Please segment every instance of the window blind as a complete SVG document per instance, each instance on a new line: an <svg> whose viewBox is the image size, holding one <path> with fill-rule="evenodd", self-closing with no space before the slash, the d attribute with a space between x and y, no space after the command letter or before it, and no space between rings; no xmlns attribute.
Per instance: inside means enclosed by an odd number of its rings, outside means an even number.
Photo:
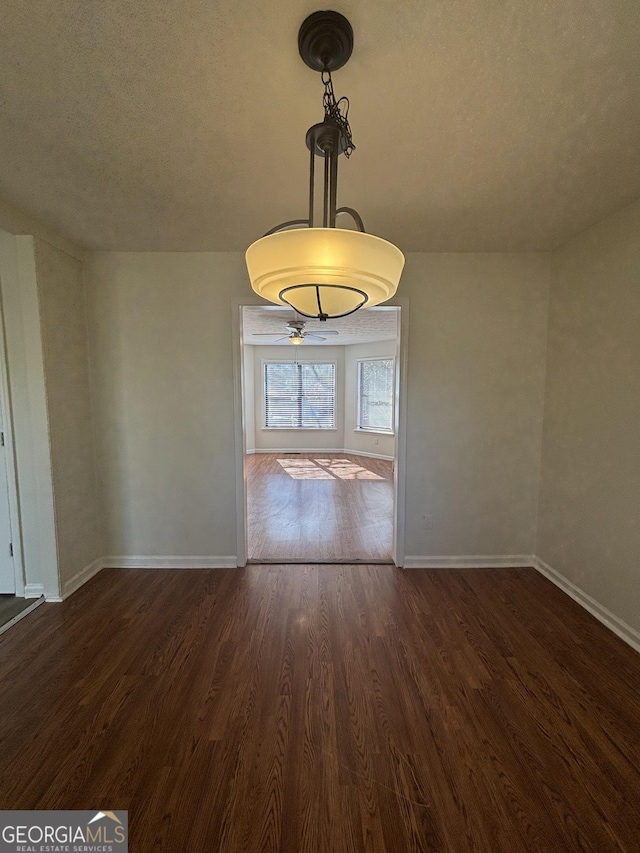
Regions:
<svg viewBox="0 0 640 853"><path fill-rule="evenodd" d="M379 360L364 360L358 362L358 429L380 432L393 432L394 384L394 359L381 359Z"/></svg>
<svg viewBox="0 0 640 853"><path fill-rule="evenodd" d="M335 429L335 363L281 363L265 362L264 367L265 427L285 429Z"/></svg>

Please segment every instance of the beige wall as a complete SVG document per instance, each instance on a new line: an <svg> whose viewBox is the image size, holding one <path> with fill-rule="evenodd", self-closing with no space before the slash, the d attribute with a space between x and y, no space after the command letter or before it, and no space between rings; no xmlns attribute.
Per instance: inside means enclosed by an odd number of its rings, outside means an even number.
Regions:
<svg viewBox="0 0 640 853"><path fill-rule="evenodd" d="M63 594L72 580L104 555L104 531L98 500L92 415L84 281L82 265L79 260L41 240L35 239L35 251L45 376L59 571Z"/></svg>
<svg viewBox="0 0 640 853"><path fill-rule="evenodd" d="M242 253L98 253L88 257L89 315L99 467L107 528L107 554L117 556L187 556L230 557L236 554L234 408L232 323L239 323L239 312L233 301L248 290Z"/></svg>
<svg viewBox="0 0 640 853"><path fill-rule="evenodd" d="M550 306L544 426L537 553L550 567L636 630L640 632L640 573L638 562L640 551L640 307L638 276L640 268L640 203L615 214L573 240L554 255Z"/></svg>
<svg viewBox="0 0 640 853"><path fill-rule="evenodd" d="M89 310L101 480L108 526L108 553L127 556L187 555L226 556L236 554L235 527L234 414L231 323L239 323L237 302L251 295L242 253L96 253L88 256ZM548 280L547 257L531 255L409 255L401 287L401 297L409 301L408 445L407 450L407 555L525 555L533 552L540 446ZM423 530L422 514L433 515L433 530Z"/></svg>
<svg viewBox="0 0 640 853"><path fill-rule="evenodd" d="M444 254L408 256L401 296L409 298L409 334L407 441L407 555L531 555L534 549L541 435L549 277L549 261L546 255ZM424 529L424 514L431 516L432 530Z"/></svg>
<svg viewBox="0 0 640 853"><path fill-rule="evenodd" d="M536 553L558 574L636 631L640 629L637 512L639 494L637 374L640 318L636 281L640 260L640 204L619 212L551 255L409 255L400 291L409 319L406 553L417 561L456 555L468 558ZM233 555L235 551L235 486L231 326L239 321L237 304L250 294L241 254L163 254L99 253L88 256L89 324L100 481L107 527L106 553L128 555ZM39 239L0 234L0 267L21 503L26 584L55 596L59 589L56 549L63 583L101 550L92 467L86 337L82 321L81 253L60 237L34 227ZM5 204L0 214L19 231L24 225ZM544 442L542 428L545 358Z"/></svg>

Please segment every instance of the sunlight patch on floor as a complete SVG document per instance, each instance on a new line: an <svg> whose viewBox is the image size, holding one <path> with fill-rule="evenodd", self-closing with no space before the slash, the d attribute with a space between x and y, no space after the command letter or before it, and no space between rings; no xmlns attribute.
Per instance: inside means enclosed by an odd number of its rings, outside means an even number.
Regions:
<svg viewBox="0 0 640 853"><path fill-rule="evenodd" d="M290 459L277 459L278 462L284 470L292 479L301 480L330 480L334 479L330 473L319 467L312 460L304 459L300 460Z"/></svg>
<svg viewBox="0 0 640 853"><path fill-rule="evenodd" d="M332 474L341 479L355 479L378 480L383 480L384 478L361 465L346 459L335 459L331 460L323 459L314 460Z"/></svg>
<svg viewBox="0 0 640 853"><path fill-rule="evenodd" d="M331 459L321 458L316 460L306 459L278 459L277 461L286 473L293 479L316 480L329 480L334 479L351 480L355 479L362 480L384 480L384 478L361 465L346 459Z"/></svg>

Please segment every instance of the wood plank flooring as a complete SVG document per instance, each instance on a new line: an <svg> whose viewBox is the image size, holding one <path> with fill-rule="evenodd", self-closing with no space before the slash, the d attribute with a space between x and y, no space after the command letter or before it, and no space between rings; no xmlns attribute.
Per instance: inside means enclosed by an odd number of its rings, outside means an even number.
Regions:
<svg viewBox="0 0 640 853"><path fill-rule="evenodd" d="M392 462L347 454L306 453L296 454L269 454L246 456L248 549L249 558L255 560L313 562L391 560L393 535L393 491Z"/></svg>
<svg viewBox="0 0 640 853"><path fill-rule="evenodd" d="M0 809L129 809L130 851L339 853L343 851L529 853L533 851L638 851L640 834L640 657L533 569L401 571L390 566L250 566L243 570L105 570L62 604L45 604L0 638Z"/></svg>

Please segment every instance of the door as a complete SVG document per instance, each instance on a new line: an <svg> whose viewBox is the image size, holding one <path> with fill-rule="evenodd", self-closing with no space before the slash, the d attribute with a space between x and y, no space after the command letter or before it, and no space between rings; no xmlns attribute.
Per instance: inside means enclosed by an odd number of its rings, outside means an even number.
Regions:
<svg viewBox="0 0 640 853"><path fill-rule="evenodd" d="M0 594L15 594L15 573L11 529L7 468L7 449L5 445L4 415L0 399Z"/></svg>

